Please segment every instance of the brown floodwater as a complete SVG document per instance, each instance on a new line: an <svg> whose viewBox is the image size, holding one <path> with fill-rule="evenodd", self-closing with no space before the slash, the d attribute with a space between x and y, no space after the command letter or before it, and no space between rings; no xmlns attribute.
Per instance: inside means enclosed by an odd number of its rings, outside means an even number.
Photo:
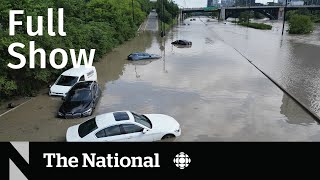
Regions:
<svg viewBox="0 0 320 180"><path fill-rule="evenodd" d="M98 114L121 110L130 110L142 113L162 113L172 116L180 123L182 130L182 135L174 141L320 141L320 126L307 112L256 69L240 54L236 50L243 54L280 83L318 114L320 99L319 93L320 79L319 72L320 58L319 27L312 35L300 36L281 36L281 22L267 22L273 24L274 28L269 31L256 30L227 23L208 22L203 18L191 22L186 20L190 25L179 25L173 28L163 40L156 32L145 32L108 53L100 62L95 64L98 74L98 80L102 90L102 96L94 114ZM0 141L64 141L67 128L88 119L59 119L54 118L61 103L61 98L50 97L44 92L27 103L0 117ZM144 51L161 55L162 59L132 62L126 60L127 55L136 51ZM191 47L185 48L172 46L171 42L177 39L186 39L193 42Z"/></svg>

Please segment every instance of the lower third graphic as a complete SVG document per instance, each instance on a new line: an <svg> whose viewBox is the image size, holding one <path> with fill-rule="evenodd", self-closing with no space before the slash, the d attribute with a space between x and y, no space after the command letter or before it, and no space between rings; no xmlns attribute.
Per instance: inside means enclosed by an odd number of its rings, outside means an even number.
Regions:
<svg viewBox="0 0 320 180"><path fill-rule="evenodd" d="M179 152L181 153L177 154L173 160L173 161L178 168L183 169L189 166L189 165L191 161L191 160L188 155L183 152Z"/></svg>

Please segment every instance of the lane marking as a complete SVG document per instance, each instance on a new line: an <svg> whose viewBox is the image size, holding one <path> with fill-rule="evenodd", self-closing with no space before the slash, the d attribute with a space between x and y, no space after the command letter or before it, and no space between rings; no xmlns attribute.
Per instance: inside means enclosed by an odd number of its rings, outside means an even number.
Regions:
<svg viewBox="0 0 320 180"><path fill-rule="evenodd" d="M13 108L12 108L9 110L1 114L0 117L1 117L10 112L14 110L23 105L32 100L32 98L30 98L30 99L21 104L20 104L17 106Z"/></svg>

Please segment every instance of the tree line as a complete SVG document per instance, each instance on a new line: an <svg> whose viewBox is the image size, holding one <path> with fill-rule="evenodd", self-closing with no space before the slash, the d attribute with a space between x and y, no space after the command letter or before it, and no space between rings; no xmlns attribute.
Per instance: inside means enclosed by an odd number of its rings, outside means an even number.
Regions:
<svg viewBox="0 0 320 180"><path fill-rule="evenodd" d="M158 14L158 16L159 20L166 24L172 24L172 22L179 14L179 8L177 4L176 4L171 0L170 2L167 0L157 0L153 6L155 7Z"/></svg>
<svg viewBox="0 0 320 180"><path fill-rule="evenodd" d="M145 19L151 8L151 4L149 0L134 0L134 12L132 9L132 0L18 0L2 0L0 8L0 99L8 98L19 95L27 96L32 94L58 77L61 72L71 67L71 61L65 69L57 70L48 65L46 69L40 69L40 56L36 55L35 59L36 63L36 69L31 69L27 66L18 70L12 70L6 64L17 62L17 59L9 55L8 50L9 45L16 42L27 44L31 41L36 41L36 48L42 48L46 50L46 56L49 56L50 52L55 48L70 49L85 49L88 51L91 49L96 49L95 57L94 61L98 61L104 54L110 51L118 45L134 37L139 26ZM48 35L46 21L48 8L52 8L55 10L54 17L56 18L57 8L64 8L64 26L67 36L56 36L52 37ZM27 16L33 16L33 23L32 28L37 30L37 16L43 16L44 20L44 36L29 37L26 32L26 24ZM16 36L9 36L9 10L24 10L24 15L15 18L22 21L23 25L15 28ZM29 59L29 50L27 46L24 49L15 50ZM56 56L56 62L61 61L61 57ZM57 23L53 28L57 31ZM134 21L133 18L133 11L134 13Z"/></svg>
<svg viewBox="0 0 320 180"><path fill-rule="evenodd" d="M310 33L313 31L314 27L314 23L320 23L320 12L319 10L313 11L309 11L309 10L305 8L303 8L296 10L287 12L287 13L286 17L289 23L289 27L288 32L291 34L305 34Z"/></svg>

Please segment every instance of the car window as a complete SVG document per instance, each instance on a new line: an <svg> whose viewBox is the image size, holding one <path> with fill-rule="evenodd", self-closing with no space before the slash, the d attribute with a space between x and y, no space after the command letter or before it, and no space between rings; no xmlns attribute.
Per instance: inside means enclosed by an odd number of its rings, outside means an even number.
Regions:
<svg viewBox="0 0 320 180"><path fill-rule="evenodd" d="M78 78L79 77L71 76L67 76L61 75L59 79L56 84L62 86L72 86L77 82Z"/></svg>
<svg viewBox="0 0 320 180"><path fill-rule="evenodd" d="M96 124L95 118L93 118L89 120L84 122L85 123L80 124L79 128L78 129L78 133L81 138L85 137L87 135L98 128Z"/></svg>
<svg viewBox="0 0 320 180"><path fill-rule="evenodd" d="M88 89L79 89L77 90L73 90L68 92L66 99L66 101L70 101L74 102L79 101L91 101L92 99L92 95L90 90Z"/></svg>
<svg viewBox="0 0 320 180"><path fill-rule="evenodd" d="M108 127L96 133L96 137L99 138L108 137L112 136L121 135L121 133L119 125L115 125L115 126Z"/></svg>
<svg viewBox="0 0 320 180"><path fill-rule="evenodd" d="M96 97L97 87L96 83L95 85L94 83L92 90L93 96Z"/></svg>
<svg viewBox="0 0 320 180"><path fill-rule="evenodd" d="M143 125L144 126L145 126L151 129L152 128L152 124L150 120L145 116L143 115L139 115L135 113L132 113L132 114L134 117L135 122L136 122Z"/></svg>
<svg viewBox="0 0 320 180"><path fill-rule="evenodd" d="M84 75L80 77L82 78L79 79L79 81L85 81L85 79Z"/></svg>
<svg viewBox="0 0 320 180"><path fill-rule="evenodd" d="M121 125L123 129L125 134L133 133L138 132L142 132L143 130L143 128L134 124L125 124Z"/></svg>

